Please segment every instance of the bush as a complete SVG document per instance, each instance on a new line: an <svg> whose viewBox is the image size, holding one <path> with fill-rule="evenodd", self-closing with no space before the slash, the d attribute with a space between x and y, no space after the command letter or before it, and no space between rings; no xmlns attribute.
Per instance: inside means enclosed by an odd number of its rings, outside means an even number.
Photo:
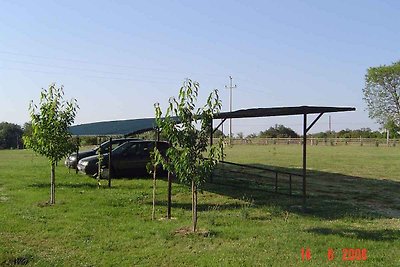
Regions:
<svg viewBox="0 0 400 267"><path fill-rule="evenodd" d="M97 143L97 137L82 137L78 138L80 139L80 144L83 146L92 145L96 145Z"/></svg>

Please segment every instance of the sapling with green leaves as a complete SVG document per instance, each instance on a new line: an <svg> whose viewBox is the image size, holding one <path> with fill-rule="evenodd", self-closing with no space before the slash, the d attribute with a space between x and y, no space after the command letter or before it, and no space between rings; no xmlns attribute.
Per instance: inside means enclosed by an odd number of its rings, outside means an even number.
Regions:
<svg viewBox="0 0 400 267"><path fill-rule="evenodd" d="M50 204L55 204L55 167L58 162L76 149L76 145L72 138L71 134L68 130L74 121L78 107L76 98L69 101L64 101L64 93L63 86L57 88L55 84L51 84L48 89L43 89L40 95L39 107L32 100L29 106L29 109L32 127L32 133L23 137L25 145L30 148L35 152L46 157L49 161L51 166L50 193Z"/></svg>
<svg viewBox="0 0 400 267"><path fill-rule="evenodd" d="M153 183L152 202L152 220L155 220L155 216L156 196L156 184L157 169L161 164L164 160L163 161L163 156L158 151L157 146L157 142L155 142L155 145L154 150L151 154L151 160L146 166L148 172L152 174L153 179ZM156 154L155 150L156 151L158 152ZM155 106L158 105L157 103Z"/></svg>
<svg viewBox="0 0 400 267"><path fill-rule="evenodd" d="M197 228L197 194L202 185L209 179L212 174L214 168L222 155L221 151L222 139L214 145L209 144L209 139L211 134L213 117L220 112L222 104L218 95L218 90L214 90L208 97L205 105L201 107L196 107L199 88L199 83L188 79L183 84L180 90L177 99L173 97L169 99L169 105L164 115L159 105L155 104L156 122L157 126L161 131L170 143L170 147L166 150L166 157L163 157L159 151L155 148L152 158L156 164L162 164L165 169L173 173L180 181L191 185L192 195L192 207L193 233Z"/></svg>

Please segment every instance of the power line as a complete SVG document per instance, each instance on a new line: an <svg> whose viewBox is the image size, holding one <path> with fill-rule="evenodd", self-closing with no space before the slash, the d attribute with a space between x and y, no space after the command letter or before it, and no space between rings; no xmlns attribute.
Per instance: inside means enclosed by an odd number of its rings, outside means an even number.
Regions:
<svg viewBox="0 0 400 267"><path fill-rule="evenodd" d="M101 79L113 80L122 81L120 80L127 81L140 83L155 84L165 84L165 80L163 81L156 81L152 80L138 79L123 77L101 76L97 75L85 74L73 74L64 72L50 71L38 70L34 69L30 69L10 67L4 67L0 66L0 69L10 70L12 71L29 72L36 73L49 74L58 75L71 76L84 78ZM162 92L164 92L164 91L158 88L159 87L154 87L155 90Z"/></svg>
<svg viewBox="0 0 400 267"><path fill-rule="evenodd" d="M333 131L332 130L332 124L331 119L331 115L329 115L329 132Z"/></svg>
<svg viewBox="0 0 400 267"><path fill-rule="evenodd" d="M94 65L106 67L111 67L129 69L144 70L151 71L155 71L169 73L183 74L184 73L182 71L170 69L171 68L165 68L141 67L129 65L112 64L108 63L94 62L86 60L70 59L64 58L60 58L34 55L18 53L6 51L0 51L0 54L4 54L9 55L20 57L25 57L36 58L45 60L58 61L70 62L90 65ZM220 77L220 75L215 73L197 73L195 72L191 74L200 75L204 75L211 76ZM33 64L31 63L25 63L28 64Z"/></svg>
<svg viewBox="0 0 400 267"><path fill-rule="evenodd" d="M122 72L115 72L84 68L76 67L64 66L49 64L40 63L24 61L16 60L5 59L1 59L2 61L6 61L22 65L26 65L37 66L46 68L57 69L61 69L74 71L83 72L89 72L103 74L122 76L127 76L131 77L132 75L130 71L125 72L121 71ZM161 75L159 76L152 76L146 75L146 77L153 80L156 79L165 81L166 77ZM141 75L139 76L143 77L145 76ZM13 68L8 68L11 69ZM135 74L138 75L140 74Z"/></svg>
<svg viewBox="0 0 400 267"><path fill-rule="evenodd" d="M68 66L61 66L53 63L43 62L42 63L34 62L23 61L14 59L8 59L2 58L1 60L15 63L25 65L30 65L61 69L81 71L99 73L103 74L118 75L126 75L122 69L128 70L131 69L148 71L180 74L186 76L189 74L184 72L167 68L141 67L129 65L112 64L108 63L94 62L88 60L84 60L69 58L64 58L35 55L5 51L0 51L0 54L13 56L16 57L34 58L36 59L55 62L59 61L82 64L103 67L112 67L121 69L121 72L115 72L85 68L77 67L74 63L74 67ZM253 95L251 92L266 94L272 93L250 87L244 91L240 91L248 94ZM209 73L191 72L191 75L202 75L209 76L220 77L220 75L215 73ZM254 80L245 78L240 79L248 81L252 84L263 86ZM158 76L148 77L152 79L156 78L164 80L163 74Z"/></svg>

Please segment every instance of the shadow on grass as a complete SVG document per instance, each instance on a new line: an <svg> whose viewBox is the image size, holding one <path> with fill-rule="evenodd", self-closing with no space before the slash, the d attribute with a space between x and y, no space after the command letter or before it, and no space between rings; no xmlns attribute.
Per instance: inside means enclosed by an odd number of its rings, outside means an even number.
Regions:
<svg viewBox="0 0 400 267"><path fill-rule="evenodd" d="M71 183L57 183L56 186L58 188L64 188L62 187L69 188L97 188L98 186L96 182L95 181L92 183L87 182L83 183L75 183L77 184ZM29 186L29 187L36 188L48 188L50 187L50 183L35 183L30 185Z"/></svg>
<svg viewBox="0 0 400 267"><path fill-rule="evenodd" d="M400 183L395 181L364 178L351 176L335 173L307 170L307 196L306 209L302 209L302 177L292 174L292 196L289 196L289 174L278 174L278 195L275 191L275 172L258 170L238 166L224 165L218 167L214 176L213 183L206 184L204 190L242 200L245 195L252 199L255 205L275 206L288 211L310 216L320 217L324 219L353 218L400 218ZM277 168L270 166L257 164L253 166L266 168L288 173L301 174L301 169L285 168Z"/></svg>
<svg viewBox="0 0 400 267"><path fill-rule="evenodd" d="M292 196L289 196L289 174L278 174L278 195L275 191L275 173L271 171L256 170L238 166L219 165L214 176L213 183L208 183L204 186L204 190L240 200L251 200L254 205L277 208L282 211L287 211L307 216L312 216L324 219L355 218L400 218L400 183L395 181L374 179L344 175L336 173L308 170L307 175L307 197L306 210L302 205L302 184L301 169L289 168L278 168L271 166L258 164L253 166L276 170L283 172L297 174L292 176ZM57 187L80 188L97 188L97 182L93 182L57 184ZM191 210L191 203L180 203L172 202L173 207L187 210ZM218 207L226 210L240 208L240 204L223 204ZM213 207L213 204L205 204L199 203L198 211L206 211ZM133 178L122 178L129 180L148 180L153 178L147 174ZM49 183L31 184L30 187L49 188ZM166 180L166 177L157 177L158 180ZM166 202L159 202L160 205L167 206ZM174 183L178 182L174 178Z"/></svg>
<svg viewBox="0 0 400 267"><path fill-rule="evenodd" d="M56 186L58 188L63 188L61 187L70 188L98 188L97 179L90 176L83 176L84 179L87 179L88 182L81 182L73 183L75 182L67 183L57 183ZM130 181L139 180L148 180L152 179L152 175L151 177L150 174L141 174L143 175L138 174L138 175L133 177L133 176L129 177L123 176L112 178L111 183L113 185L113 181L120 180L126 180ZM29 185L29 187L36 188L46 188L50 187L50 183L34 183ZM106 186L108 183L108 179L103 178L99 180L102 185L101 188L109 188ZM167 181L167 175L163 176L157 177L157 180L162 180ZM116 187L112 185L110 189L112 189Z"/></svg>
<svg viewBox="0 0 400 267"><path fill-rule="evenodd" d="M307 232L312 233L323 235L336 235L341 237L362 239L374 241L394 241L400 239L400 230L387 229L379 230L363 230L351 228L341 228L337 229L323 228L312 228L307 230Z"/></svg>
<svg viewBox="0 0 400 267"><path fill-rule="evenodd" d="M218 204L218 210L233 210L237 209L241 207L241 205L237 203L228 203L224 204ZM183 203L171 202L172 208L184 209L185 210L191 211L192 207L192 204L187 202ZM199 212L211 210L216 205L212 205L203 203L198 203L197 208ZM167 201L157 201L157 206L163 206L167 207ZM150 202L145 203L148 205L152 205L152 202L148 201Z"/></svg>

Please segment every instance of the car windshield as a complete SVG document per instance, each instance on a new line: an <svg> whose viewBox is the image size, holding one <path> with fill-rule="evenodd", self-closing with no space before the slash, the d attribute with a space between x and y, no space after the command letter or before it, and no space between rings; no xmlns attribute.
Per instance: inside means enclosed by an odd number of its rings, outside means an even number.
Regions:
<svg viewBox="0 0 400 267"><path fill-rule="evenodd" d="M99 145L94 146L93 149L94 151L98 152L99 148L102 154L103 152L104 154L104 150L108 147L109 143L109 141L105 141L107 142L104 142Z"/></svg>
<svg viewBox="0 0 400 267"><path fill-rule="evenodd" d="M127 150L135 144L135 142L127 142L117 147L113 150L112 151L113 154L118 154L122 153Z"/></svg>
<svg viewBox="0 0 400 267"><path fill-rule="evenodd" d="M109 149L110 141L105 141L107 142L104 142L99 146L95 149L97 153L100 148L101 153L100 151L101 154L108 153L109 151ZM122 142L118 141L113 141L112 144L112 149L113 149L119 146Z"/></svg>
<svg viewBox="0 0 400 267"><path fill-rule="evenodd" d="M100 150L102 154L107 153L109 152L109 148L110 142L109 141L102 143L100 146ZM113 144L113 146L116 145L118 146L118 144Z"/></svg>

